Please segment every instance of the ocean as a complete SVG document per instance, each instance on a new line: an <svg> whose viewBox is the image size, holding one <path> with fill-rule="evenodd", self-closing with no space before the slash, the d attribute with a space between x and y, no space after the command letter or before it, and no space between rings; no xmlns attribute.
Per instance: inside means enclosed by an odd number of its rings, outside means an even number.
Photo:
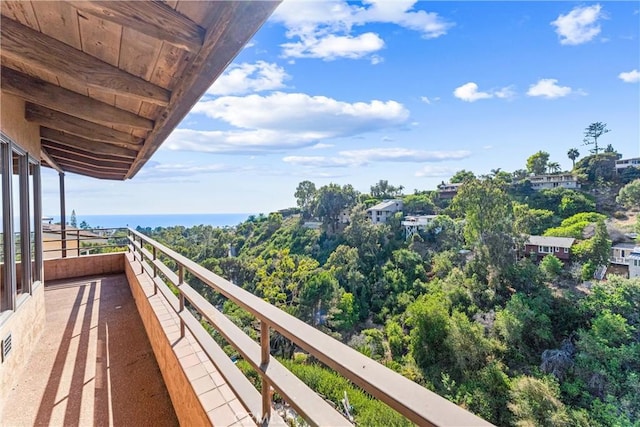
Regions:
<svg viewBox="0 0 640 427"><path fill-rule="evenodd" d="M233 213L229 214L143 214L121 215L76 215L76 219L78 227L84 220L90 228L113 228L126 227L135 228L139 226L144 228L149 227L153 228L160 227L182 226L189 227L200 225L210 225L216 227L235 226L243 222L252 214L244 213ZM53 218L53 223L60 222L60 215L56 216L49 216ZM67 223L70 221L71 213L69 211L66 218Z"/></svg>

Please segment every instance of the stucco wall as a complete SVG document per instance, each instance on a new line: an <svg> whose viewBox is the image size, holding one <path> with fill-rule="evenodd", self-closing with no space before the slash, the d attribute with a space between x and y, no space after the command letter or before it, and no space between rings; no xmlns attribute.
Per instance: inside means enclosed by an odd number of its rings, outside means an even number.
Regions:
<svg viewBox="0 0 640 427"><path fill-rule="evenodd" d="M140 274L138 267L135 272L127 257L125 264L125 272L135 301L164 380L180 424L186 426L204 426L212 424L188 377L180 363L169 339L154 310L154 299L163 298L159 295L153 295L153 285L147 274Z"/></svg>
<svg viewBox="0 0 640 427"><path fill-rule="evenodd" d="M44 293L44 286L39 282L35 282L32 295L27 297L19 297L20 304L14 312L6 312L0 323L0 340L4 340L10 333L12 341L12 351L0 365L0 414L8 394L19 378L21 373L25 368L32 351L44 329L45 314Z"/></svg>
<svg viewBox="0 0 640 427"><path fill-rule="evenodd" d="M100 254L75 257L44 260L44 277L46 281L94 275L113 274L124 272L125 253L111 253L109 254Z"/></svg>
<svg viewBox="0 0 640 427"><path fill-rule="evenodd" d="M26 121L25 116L25 103L22 99L0 91L0 129L16 143L22 148L26 150L35 158L40 159L40 146L39 125L35 123Z"/></svg>

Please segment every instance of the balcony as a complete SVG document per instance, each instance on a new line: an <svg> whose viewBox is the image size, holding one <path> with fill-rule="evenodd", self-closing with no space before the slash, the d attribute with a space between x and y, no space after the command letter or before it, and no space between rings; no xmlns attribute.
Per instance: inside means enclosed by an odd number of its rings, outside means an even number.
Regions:
<svg viewBox="0 0 640 427"><path fill-rule="evenodd" d="M46 326L7 402L20 402L4 405L3 421L10 425L39 424L66 425L114 424L193 425L286 425L274 408L273 393L277 393L295 413L311 425L352 425L345 415L304 384L271 355L269 335L276 332L293 341L297 346L418 425L454 426L485 425L489 423L407 379L143 235L130 229L128 252L45 260L45 286L39 285L46 307ZM188 276L195 277L255 316L260 325L260 342L254 341L184 281ZM256 389L202 325L207 324L233 346L260 376L262 389Z"/></svg>

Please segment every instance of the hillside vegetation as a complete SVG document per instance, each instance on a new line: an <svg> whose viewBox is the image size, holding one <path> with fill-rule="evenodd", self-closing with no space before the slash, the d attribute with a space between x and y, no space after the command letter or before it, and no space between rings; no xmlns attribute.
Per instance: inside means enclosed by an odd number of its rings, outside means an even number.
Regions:
<svg viewBox="0 0 640 427"><path fill-rule="evenodd" d="M140 230L247 290L333 336L379 362L498 425L587 426L631 426L640 423L640 280L613 276L581 292L582 279L590 279L596 266L607 263L611 244L604 224L605 214L596 212L595 198L582 191L558 189L533 192L527 184L515 181L512 174L501 172L479 179L468 175L453 202L439 200L433 192L419 192L403 197L402 189L381 181L372 187L371 194L358 195L351 186L328 185L318 189L307 180L297 187L298 211L285 217L278 213L253 217L236 227L219 229L208 226L147 229ZM359 425L405 425L405 420L358 391L335 374L303 356L285 338L273 336L272 349L291 370L336 404L347 389ZM364 207L392 196L405 200L405 211L440 215L420 232L406 241L399 213L384 224L371 224ZM566 266L550 254L538 265L519 251L528 234L576 237L575 262ZM188 281L253 337L258 329L255 319L192 278ZM337 219L342 209L350 208L349 224L343 224ZM304 223L312 217L323 223L320 229L305 228ZM595 230L590 237L582 234L588 224Z"/></svg>

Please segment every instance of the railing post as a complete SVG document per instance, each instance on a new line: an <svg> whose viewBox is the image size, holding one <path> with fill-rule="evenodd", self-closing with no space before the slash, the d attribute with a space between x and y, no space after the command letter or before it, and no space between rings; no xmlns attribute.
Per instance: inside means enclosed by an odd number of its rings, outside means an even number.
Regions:
<svg viewBox="0 0 640 427"><path fill-rule="evenodd" d="M157 278L157 267L155 263L155 262L157 258L157 250L155 246L153 246L153 271L154 279ZM158 290L156 281L155 280L153 281L154 285L154 295L156 295Z"/></svg>
<svg viewBox="0 0 640 427"><path fill-rule="evenodd" d="M128 252L132 253L132 244L131 242L132 238L132 234L130 229L127 229L127 233L128 241L127 248ZM134 253L134 261L135 259L135 251Z"/></svg>
<svg viewBox="0 0 640 427"><path fill-rule="evenodd" d="M262 397L262 416L261 425L267 425L270 418L271 410L271 385L264 374L262 377L262 387L261 391ZM263 371L267 369L270 357L270 350L269 327L265 321L261 321L261 336L260 340L261 348L261 367Z"/></svg>
<svg viewBox="0 0 640 427"><path fill-rule="evenodd" d="M143 259L144 261L142 249L143 247L143 240L141 236L140 238L140 247L139 251L141 270L141 274L145 273L144 272Z"/></svg>
<svg viewBox="0 0 640 427"><path fill-rule="evenodd" d="M77 252L77 256L80 257L80 229L76 230L76 236Z"/></svg>
<svg viewBox="0 0 640 427"><path fill-rule="evenodd" d="M185 306L185 302L184 295L181 288L184 283L184 268L182 264L179 264L179 269L178 274L179 278L178 282L179 298L179 313L182 314ZM181 316L180 318L180 336L183 337L185 336L185 325Z"/></svg>

